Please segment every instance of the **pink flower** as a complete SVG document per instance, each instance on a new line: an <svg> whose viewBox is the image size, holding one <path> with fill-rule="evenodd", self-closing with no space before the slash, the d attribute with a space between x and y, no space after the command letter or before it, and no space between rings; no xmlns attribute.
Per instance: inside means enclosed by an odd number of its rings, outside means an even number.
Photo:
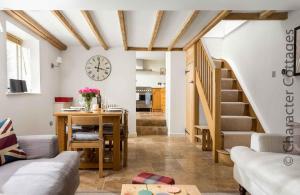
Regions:
<svg viewBox="0 0 300 195"><path fill-rule="evenodd" d="M84 88L79 90L79 93L83 95L86 94L90 94L95 96L99 94L100 94L100 90L95 88L90 88L86 87Z"/></svg>

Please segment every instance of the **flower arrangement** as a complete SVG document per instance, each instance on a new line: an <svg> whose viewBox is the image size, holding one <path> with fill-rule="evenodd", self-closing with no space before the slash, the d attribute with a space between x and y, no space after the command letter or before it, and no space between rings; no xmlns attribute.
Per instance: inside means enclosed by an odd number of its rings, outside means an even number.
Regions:
<svg viewBox="0 0 300 195"><path fill-rule="evenodd" d="M100 90L95 88L91 88L85 87L87 88L80 89L79 92L84 100L85 104L85 111L90 112L91 110L91 105L92 99L98 95L100 95Z"/></svg>

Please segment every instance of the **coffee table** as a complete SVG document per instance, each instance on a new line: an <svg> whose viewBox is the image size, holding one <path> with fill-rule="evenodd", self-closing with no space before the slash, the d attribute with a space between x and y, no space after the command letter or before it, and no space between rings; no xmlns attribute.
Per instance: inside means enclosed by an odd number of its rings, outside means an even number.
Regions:
<svg viewBox="0 0 300 195"><path fill-rule="evenodd" d="M176 187L182 190L178 193L175 194L178 195L201 195L200 191L198 189L195 185L166 185L148 184L123 184L122 187L121 195L138 195L138 192L142 190L147 190L151 191L153 195L155 195L160 192L168 192L168 189L171 187ZM167 193L171 195L175 193Z"/></svg>

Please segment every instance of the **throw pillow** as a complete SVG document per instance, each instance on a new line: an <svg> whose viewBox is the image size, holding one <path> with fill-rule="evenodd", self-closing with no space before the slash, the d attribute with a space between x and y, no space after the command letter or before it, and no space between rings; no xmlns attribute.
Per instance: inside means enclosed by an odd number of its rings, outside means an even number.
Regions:
<svg viewBox="0 0 300 195"><path fill-rule="evenodd" d="M19 144L18 144L16 135L13 130L12 122L10 119L6 119L2 121L0 121L0 166L4 164L12 162L17 160L26 159L26 154L23 150L19 148Z"/></svg>

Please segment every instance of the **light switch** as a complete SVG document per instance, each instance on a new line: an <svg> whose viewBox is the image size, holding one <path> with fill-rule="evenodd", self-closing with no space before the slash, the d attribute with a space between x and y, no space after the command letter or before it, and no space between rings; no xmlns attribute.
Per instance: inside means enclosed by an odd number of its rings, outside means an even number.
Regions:
<svg viewBox="0 0 300 195"><path fill-rule="evenodd" d="M276 76L276 71L272 71L272 78L275 78Z"/></svg>

